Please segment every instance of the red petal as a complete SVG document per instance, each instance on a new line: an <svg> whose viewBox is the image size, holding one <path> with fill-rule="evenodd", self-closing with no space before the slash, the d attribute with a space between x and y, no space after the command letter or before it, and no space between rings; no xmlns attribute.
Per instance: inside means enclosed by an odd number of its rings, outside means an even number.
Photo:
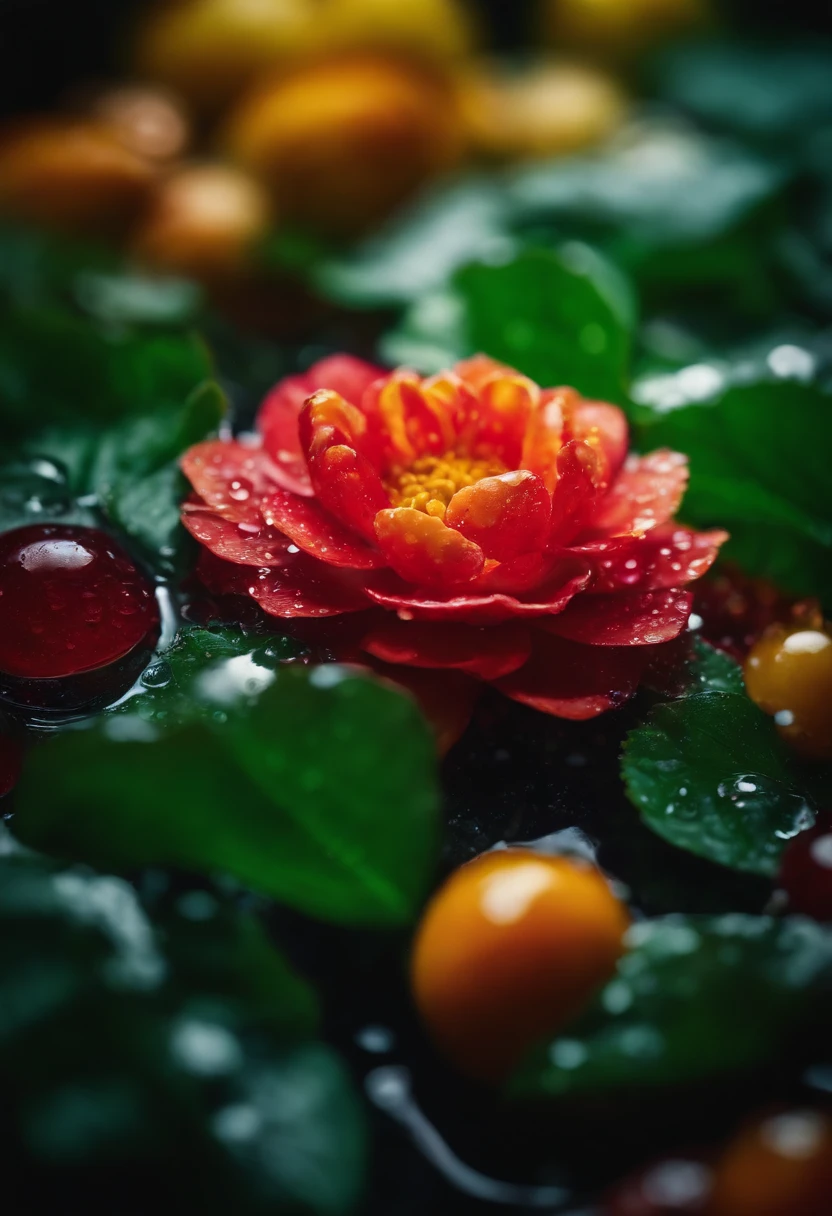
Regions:
<svg viewBox="0 0 832 1216"><path fill-rule="evenodd" d="M455 530L446 526L442 520L411 508L395 508L380 510L375 521L375 530L378 543L389 564L405 580L418 585L431 584L448 584L468 582L482 571L484 563L483 551L474 543Z"/></svg>
<svg viewBox="0 0 832 1216"><path fill-rule="evenodd" d="M401 370L394 373L385 380L377 382L365 396L362 407L368 422L368 452L380 468L407 465L423 454L440 455L454 446L455 432L446 394L436 389L425 391L422 381L415 373Z"/></svg>
<svg viewBox="0 0 832 1216"><path fill-rule="evenodd" d="M596 508L588 524L593 534L618 535L628 533L642 533L672 517L679 506L687 485L688 471L686 456L666 449L661 449L646 456L630 456L615 482Z"/></svg>
<svg viewBox="0 0 832 1216"><path fill-rule="evenodd" d="M405 689L414 697L433 730L439 755L444 756L462 735L470 721L475 704L482 690L481 683L460 671L441 671L389 665L370 659L373 670Z"/></svg>
<svg viewBox="0 0 832 1216"><path fill-rule="evenodd" d="M385 662L428 668L454 668L485 680L494 680L515 670L527 660L531 647L529 631L525 625L509 624L481 628L455 623L405 622L391 618L373 627L361 643L364 650Z"/></svg>
<svg viewBox="0 0 832 1216"><path fill-rule="evenodd" d="M382 573L368 582L366 590L370 599L386 608L395 609L401 620L457 621L480 625L490 625L520 617L541 617L560 612L590 579L589 566L571 563L557 575L525 599L497 592L486 594L471 592L464 594L442 596L428 591L414 591L388 573Z"/></svg>
<svg viewBox="0 0 832 1216"><path fill-rule="evenodd" d="M477 354L465 360L459 361L453 369L455 374L468 385L477 394L484 384L498 375L506 374L510 376L518 375L515 369L503 364L484 354Z"/></svg>
<svg viewBox="0 0 832 1216"><path fill-rule="evenodd" d="M344 353L328 356L312 365L306 374L306 378L311 385L310 393L323 389L329 389L339 394L347 401L356 406L360 406L365 391L375 381L390 374L385 369Z"/></svg>
<svg viewBox="0 0 832 1216"><path fill-rule="evenodd" d="M302 553L285 555L279 564L260 572L223 562L216 558L202 556L198 568L199 577L214 593L244 595L253 599L270 615L285 618L319 618L366 609L368 605L361 575L356 572L336 569Z"/></svg>
<svg viewBox="0 0 832 1216"><path fill-rule="evenodd" d="M520 465L524 447L524 439L530 419L538 408L540 400L540 390L532 381L518 373L506 371L483 383L479 389L480 413L479 423L470 446L474 455L496 454L511 469Z"/></svg>
<svg viewBox="0 0 832 1216"><path fill-rule="evenodd" d="M327 390L319 390L307 399L300 413L298 423L301 448L305 453L307 464L330 447L337 445L347 445L355 448L360 442L367 429L367 422L362 412L338 394Z"/></svg>
<svg viewBox="0 0 832 1216"><path fill-rule="evenodd" d="M728 539L728 533L719 530L703 533L698 533L671 523L656 527L642 537L622 538L623 544L613 540L606 552L602 547L606 542L598 542L599 550L593 563L595 574L589 590L593 593L615 592L627 589L653 590L683 585L701 577L712 565L722 544Z"/></svg>
<svg viewBox="0 0 832 1216"><path fill-rule="evenodd" d="M641 646L661 643L676 637L685 629L689 618L692 601L691 593L674 589L582 596L559 615L544 623L544 627L559 636L597 646Z"/></svg>
<svg viewBox="0 0 832 1216"><path fill-rule="evenodd" d="M606 403L582 400L576 406L569 420L569 431L572 438L584 441L602 457L602 469L604 480L609 484L618 473L627 455L629 439L628 426L624 413L617 407Z"/></svg>
<svg viewBox="0 0 832 1216"><path fill-rule="evenodd" d="M378 512L389 507L390 501L377 472L368 459L347 445L337 445L329 448L310 462L310 471L318 499L328 512L343 524L375 543L375 520Z"/></svg>
<svg viewBox="0 0 832 1216"><path fill-rule="evenodd" d="M307 398L319 389L330 389L355 405L359 405L367 386L385 373L379 368L347 355L334 355L316 363L305 374L288 377L278 383L264 399L257 417L257 426L263 438L265 450L278 467L280 484L287 489L303 495L311 495L313 491L299 437L298 425L299 415Z"/></svg>
<svg viewBox="0 0 832 1216"><path fill-rule="evenodd" d="M461 489L452 497L445 515L445 523L478 545L487 556L502 561L542 548L548 534L551 511L551 501L544 485L534 474L524 469L496 476L483 478L473 485Z"/></svg>
<svg viewBox="0 0 832 1216"><path fill-rule="evenodd" d="M642 672L653 651L638 647L601 647L587 646L543 633L535 632L532 655L526 664L516 672L496 682L496 687L510 698L554 716L576 720L586 720L623 703L635 692Z"/></svg>
<svg viewBox="0 0 832 1216"><path fill-rule="evenodd" d="M600 459L597 452L586 443L579 440L571 440L564 445L557 457L557 478L552 499L551 534L553 542L566 543L582 525L584 520L595 504L601 480Z"/></svg>
<svg viewBox="0 0 832 1216"><path fill-rule="evenodd" d="M521 465L539 476L550 493L554 490L557 477L557 459L564 440L564 430L565 420L581 399L573 389L564 388L547 392L528 421L522 449Z"/></svg>
<svg viewBox="0 0 832 1216"><path fill-rule="evenodd" d="M259 511L259 496L273 489L275 480L274 467L261 447L248 446L238 441L222 440L211 440L193 446L180 458L180 466L193 487L203 501L229 519L239 522L262 523Z"/></svg>
<svg viewBox="0 0 832 1216"><path fill-rule="evenodd" d="M200 508L191 504L184 504L182 511L182 523L189 533L212 553L218 557L237 564L260 567L268 566L281 557L285 551L288 543L285 537L271 527L247 522L237 523L204 507Z"/></svg>
<svg viewBox="0 0 832 1216"><path fill-rule="evenodd" d="M370 569L386 564L381 555L361 541L321 507L318 501L283 492L278 492L264 497L261 506L264 519L283 533L302 550L331 565L356 569Z"/></svg>

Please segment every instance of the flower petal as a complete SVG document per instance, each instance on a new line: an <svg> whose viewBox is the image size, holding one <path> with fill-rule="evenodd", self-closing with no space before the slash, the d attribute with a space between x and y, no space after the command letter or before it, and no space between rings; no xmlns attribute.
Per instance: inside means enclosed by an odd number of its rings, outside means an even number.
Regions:
<svg viewBox="0 0 832 1216"><path fill-rule="evenodd" d="M628 452L629 434L627 420L622 410L615 406L601 402L580 400L576 405L569 419L569 432L571 437L586 443L601 456L604 480L609 484L619 472Z"/></svg>
<svg viewBox="0 0 832 1216"><path fill-rule="evenodd" d="M558 453L556 461L557 478L552 496L551 535L552 542L566 543L580 528L595 504L601 482L601 458L595 450L582 440L569 440Z"/></svg>
<svg viewBox="0 0 832 1216"><path fill-rule="evenodd" d="M525 599L498 592L484 593L473 591L446 595L428 590L414 590L388 572L381 572L368 580L366 590L370 599L387 609L394 609L401 620L457 621L480 625L490 625L520 617L542 617L561 612L573 597L585 587L591 576L588 565L572 562L542 587L538 588Z"/></svg>
<svg viewBox="0 0 832 1216"><path fill-rule="evenodd" d="M438 754L443 758L453 745L461 737L469 723L477 700L482 690L482 683L460 671L445 670L441 671L402 666L394 666L371 660L370 665L374 671L403 688L413 696L434 732Z"/></svg>
<svg viewBox="0 0 832 1216"><path fill-rule="evenodd" d="M550 493L554 490L557 477L557 458L565 439L564 433L565 421L581 399L575 391L569 388L546 391L538 407L530 416L524 438L521 457L521 466L530 470L539 476Z"/></svg>
<svg viewBox="0 0 832 1216"><path fill-rule="evenodd" d="M216 439L197 444L187 450L180 460L180 467L196 492L205 503L232 521L262 524L259 510L259 496L274 488L274 466L260 446L253 447L237 441Z"/></svg>
<svg viewBox="0 0 832 1216"><path fill-rule="evenodd" d="M551 501L544 485L535 475L525 469L485 478L460 490L452 497L445 514L445 523L478 545L487 556L502 561L543 548L549 529Z"/></svg>
<svg viewBox="0 0 832 1216"><path fill-rule="evenodd" d="M445 524L442 520L411 508L393 508L379 511L375 521L375 532L379 546L391 567L406 581L420 585L466 583L482 571L485 556L479 546Z"/></svg>
<svg viewBox="0 0 832 1216"><path fill-rule="evenodd" d="M596 542L600 548L593 562L595 574L589 592L604 593L635 589L648 590L682 586L701 577L712 565L722 544L728 539L728 533L718 530L700 533L670 523L656 527L642 537L618 538L624 543L611 542L608 549L604 549L605 542Z"/></svg>
<svg viewBox="0 0 832 1216"><path fill-rule="evenodd" d="M598 504L589 522L589 527L593 535L617 535L629 533L642 533L672 517L682 500L688 481L687 457L667 449L661 449L646 456L630 456L626 461L621 472L605 496Z"/></svg>
<svg viewBox="0 0 832 1216"><path fill-rule="evenodd" d="M642 647L596 647L583 645L544 633L535 632L531 657L522 668L494 683L497 688L512 699L554 716L574 720L590 719L626 701L635 692L642 672L652 652Z"/></svg>
<svg viewBox="0 0 832 1216"><path fill-rule="evenodd" d="M359 539L333 516L324 510L316 500L300 497L284 491L280 491L264 497L261 503L261 510L266 523L278 529L303 551L333 566L357 569L371 569L385 564L383 556Z"/></svg>
<svg viewBox="0 0 832 1216"><path fill-rule="evenodd" d="M679 635L687 625L692 602L692 593L673 588L654 591L582 596L559 615L542 623L544 628L559 636L596 646L632 646L637 647L665 642Z"/></svg>
<svg viewBox="0 0 832 1216"><path fill-rule="evenodd" d="M267 614L283 618L320 618L367 609L368 603L361 574L329 566L302 553L284 555L279 563L266 570L256 571L203 554L198 565L198 575L209 589L217 594L231 594L247 596L256 601Z"/></svg>
<svg viewBox="0 0 832 1216"><path fill-rule="evenodd" d="M459 623L406 622L390 618L373 626L361 643L363 649L373 656L386 662L426 668L454 668L487 681L496 679L515 670L525 662L531 651L530 635L527 626L513 623L481 628Z"/></svg>
<svg viewBox="0 0 832 1216"><path fill-rule="evenodd" d="M270 526L261 523L236 522L207 508L192 504L184 504L181 517L183 525L191 535L217 557L237 564L260 567L268 566L284 553L288 544L287 538Z"/></svg>
<svg viewBox="0 0 832 1216"><path fill-rule="evenodd" d="M367 429L367 422L362 412L335 392L328 390L318 390L307 399L300 412L298 422L300 444L308 464L328 448L337 445L347 445L356 449Z"/></svg>
<svg viewBox="0 0 832 1216"><path fill-rule="evenodd" d="M372 382L385 374L382 369L348 355L334 355L318 362L304 374L287 377L279 382L264 399L257 416L257 428L263 438L265 450L278 468L280 486L308 497L313 493L298 432L299 415L307 398L319 389L332 390L354 405L359 405L366 389Z"/></svg>
<svg viewBox="0 0 832 1216"><path fill-rule="evenodd" d="M375 520L379 511L389 507L390 501L377 472L368 459L347 445L340 444L328 448L310 461L310 473L318 500L329 513L347 527L375 543Z"/></svg>

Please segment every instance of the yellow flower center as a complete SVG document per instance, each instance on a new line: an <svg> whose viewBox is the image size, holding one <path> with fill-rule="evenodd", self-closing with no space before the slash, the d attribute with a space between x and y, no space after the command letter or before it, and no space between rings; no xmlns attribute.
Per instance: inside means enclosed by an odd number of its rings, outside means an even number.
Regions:
<svg viewBox="0 0 832 1216"><path fill-rule="evenodd" d="M507 471L506 466L495 458L475 458L449 452L442 456L423 456L405 468L392 468L386 482L386 487L394 506L415 509L443 520L449 501L458 490L474 484L484 478L501 474Z"/></svg>

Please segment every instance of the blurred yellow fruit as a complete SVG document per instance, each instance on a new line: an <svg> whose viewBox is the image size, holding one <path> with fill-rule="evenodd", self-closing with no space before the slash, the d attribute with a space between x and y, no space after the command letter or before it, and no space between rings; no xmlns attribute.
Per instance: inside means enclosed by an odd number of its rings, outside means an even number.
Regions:
<svg viewBox="0 0 832 1216"><path fill-rule="evenodd" d="M470 74L462 84L463 114L471 144L480 152L497 157L533 157L567 153L603 140L618 128L626 114L626 101L621 89L613 79L601 70L579 64L544 62L524 71L511 73L497 67L483 67Z"/></svg>
<svg viewBox="0 0 832 1216"><path fill-rule="evenodd" d="M462 4L457 0L318 0L319 19L323 26L324 49L379 49L404 52L412 56L432 60L453 59L470 51L473 40L472 25Z"/></svg>
<svg viewBox="0 0 832 1216"><path fill-rule="evenodd" d="M91 110L94 117L112 130L124 147L150 160L167 162L180 157L186 149L190 138L190 124L181 104L170 94L161 89L139 86L124 86L101 93L95 98Z"/></svg>
<svg viewBox="0 0 832 1216"><path fill-rule="evenodd" d="M456 163L462 152L461 123L453 91L442 78L402 62L365 55L343 57L309 65L254 92L236 110L229 125L228 142L231 155L270 184L283 217L310 229L337 235L358 232L382 218L428 179Z"/></svg>
<svg viewBox="0 0 832 1216"><path fill-rule="evenodd" d="M442 60L462 55L471 46L470 26L459 0L171 0L155 5L139 27L135 36L134 63L140 74L170 85L200 109L217 110L253 80L306 57L349 49L399 51L417 59Z"/></svg>
<svg viewBox="0 0 832 1216"><path fill-rule="evenodd" d="M546 40L557 49L577 49L599 57L625 59L682 31L706 23L710 15L710 0L542 0L543 33Z"/></svg>
<svg viewBox="0 0 832 1216"><path fill-rule="evenodd" d="M9 131L0 144L0 210L36 223L71 231L101 235L119 233L134 218L148 195L156 176L156 169L147 159L124 147L107 127L91 122L46 119L26 123Z"/></svg>
<svg viewBox="0 0 832 1216"><path fill-rule="evenodd" d="M273 69L276 64L306 53L317 36L309 12L316 7L312 0L169 0L152 8L136 33L134 52L135 65L140 74L161 82L176 90L199 108L218 109L257 75Z"/></svg>
<svg viewBox="0 0 832 1216"><path fill-rule="evenodd" d="M246 268L248 255L254 243L268 231L271 219L270 201L262 186L245 173L233 167L219 164L184 166L171 174L157 189L133 238L133 250L140 261L156 269L206 279L238 273Z"/></svg>

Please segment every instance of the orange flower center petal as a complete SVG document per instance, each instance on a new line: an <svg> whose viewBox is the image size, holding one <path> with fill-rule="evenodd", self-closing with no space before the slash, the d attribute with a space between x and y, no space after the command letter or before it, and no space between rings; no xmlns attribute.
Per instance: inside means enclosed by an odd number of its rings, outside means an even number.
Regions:
<svg viewBox="0 0 832 1216"><path fill-rule="evenodd" d="M460 489L471 486L485 478L507 473L506 466L495 457L479 458L449 452L442 456L422 456L405 468L393 467L385 480L385 486L393 506L413 509L444 520L446 510L452 498Z"/></svg>

